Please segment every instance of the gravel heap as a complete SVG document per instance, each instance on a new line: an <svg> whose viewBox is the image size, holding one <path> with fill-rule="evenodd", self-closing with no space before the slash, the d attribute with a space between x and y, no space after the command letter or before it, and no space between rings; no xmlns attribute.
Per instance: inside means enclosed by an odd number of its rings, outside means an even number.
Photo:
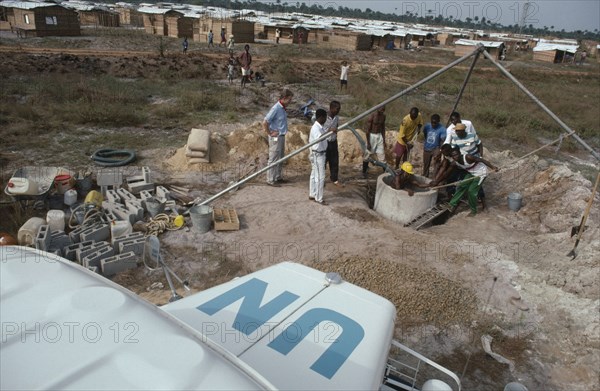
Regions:
<svg viewBox="0 0 600 391"><path fill-rule="evenodd" d="M397 324L404 326L416 326L424 324L446 325L451 324L470 324L477 307L477 299L473 292L457 283L431 271L427 271L392 262L375 259L352 257L345 257L330 261L321 261L310 266L325 272L338 272L344 280L369 290L390 300L395 306L397 310Z"/></svg>

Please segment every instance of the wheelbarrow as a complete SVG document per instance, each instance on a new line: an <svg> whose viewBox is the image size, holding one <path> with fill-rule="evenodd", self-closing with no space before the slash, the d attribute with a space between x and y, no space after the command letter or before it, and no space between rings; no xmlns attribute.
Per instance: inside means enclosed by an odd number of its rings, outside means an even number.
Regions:
<svg viewBox="0 0 600 391"><path fill-rule="evenodd" d="M59 167L31 166L25 166L17 169L7 183L5 187L4 192L24 208L31 204L35 207L41 203L45 206L48 195L53 186L54 180L61 170Z"/></svg>

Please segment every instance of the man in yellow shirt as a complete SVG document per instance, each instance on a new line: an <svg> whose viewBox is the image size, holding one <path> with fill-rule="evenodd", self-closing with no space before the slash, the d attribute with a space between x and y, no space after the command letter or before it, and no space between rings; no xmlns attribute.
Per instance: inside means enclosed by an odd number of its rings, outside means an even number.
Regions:
<svg viewBox="0 0 600 391"><path fill-rule="evenodd" d="M398 169L401 162L406 162L409 150L413 147L413 141L423 125L423 120L418 108L414 107L410 111L410 113L403 118L398 134L396 143L394 148L394 152L396 156L395 163L395 168Z"/></svg>

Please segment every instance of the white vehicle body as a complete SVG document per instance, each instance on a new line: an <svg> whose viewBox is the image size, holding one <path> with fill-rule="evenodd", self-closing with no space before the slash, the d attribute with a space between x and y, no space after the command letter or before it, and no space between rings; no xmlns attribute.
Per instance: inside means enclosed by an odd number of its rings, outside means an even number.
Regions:
<svg viewBox="0 0 600 391"><path fill-rule="evenodd" d="M284 262L158 308L109 280L61 257L25 247L0 247L0 317L2 324L0 351L0 389L74 389L78 390L169 389L241 390L260 389L305 390L374 390L382 388L384 373L389 372L387 358L394 328L395 308L388 300L347 282L326 280L325 273L297 264Z"/></svg>

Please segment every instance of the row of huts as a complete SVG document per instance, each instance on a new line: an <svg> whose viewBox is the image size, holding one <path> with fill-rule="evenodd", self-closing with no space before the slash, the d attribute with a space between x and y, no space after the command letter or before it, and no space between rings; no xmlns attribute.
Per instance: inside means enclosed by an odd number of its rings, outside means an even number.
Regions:
<svg viewBox="0 0 600 391"><path fill-rule="evenodd" d="M149 34L180 38L186 37L197 42L207 42L211 30L218 44L221 30L227 35L234 34L237 43L253 43L256 37L274 41L278 30L281 43L310 43L325 47L353 50L370 50L374 48L391 49L424 46L455 46L455 55L460 56L472 51L477 44L483 44L486 50L499 60L508 53L529 49L537 46L537 40L527 36L512 37L502 34L486 35L479 31L463 31L444 27L433 32L428 25L405 28L383 22L355 23L338 19L320 20L310 15L292 14L270 15L266 17L258 12L248 10L244 12L217 9L209 7L205 10L179 5L145 5L135 6L125 3L117 3L111 6L93 4L81 1L69 1L64 3L15 1L0 1L0 30L10 30L23 37L40 36L76 36L81 34L81 27L90 26L117 27L124 25L142 28ZM567 44L559 45L544 44L534 49L534 59L551 62L562 62L577 50L577 46Z"/></svg>

